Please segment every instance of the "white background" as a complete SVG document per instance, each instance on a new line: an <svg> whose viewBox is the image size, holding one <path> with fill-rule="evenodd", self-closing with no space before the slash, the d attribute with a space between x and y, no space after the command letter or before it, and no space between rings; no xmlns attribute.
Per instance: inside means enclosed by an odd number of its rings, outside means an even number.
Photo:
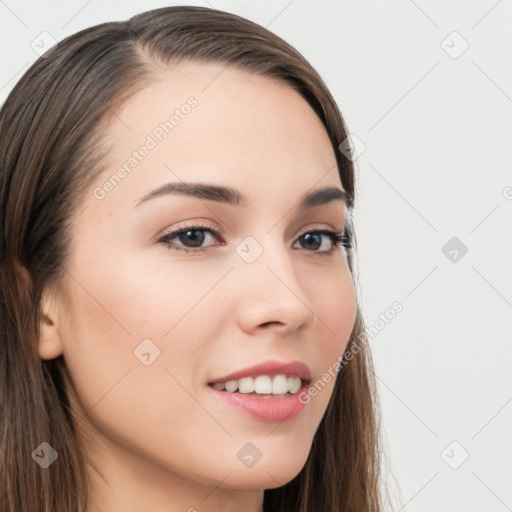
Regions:
<svg viewBox="0 0 512 512"><path fill-rule="evenodd" d="M500 512L512 509L512 381L511 376L512 348L512 229L512 1L445 2L424 0L313 2L298 1L216 1L188 3L234 12L269 28L295 46L320 72L340 106L349 128L366 147L357 159L358 194L355 215L358 244L360 297L367 323L372 325L398 300L404 309L371 339L379 384L387 458L385 472L394 493L394 510L414 512ZM0 103L37 55L31 46L43 31L58 39L100 22L125 19L141 11L173 4L165 1L34 1L4 0L0 2L1 69L0 74ZM441 248L454 236L469 249L464 256L458 248L446 257Z"/></svg>

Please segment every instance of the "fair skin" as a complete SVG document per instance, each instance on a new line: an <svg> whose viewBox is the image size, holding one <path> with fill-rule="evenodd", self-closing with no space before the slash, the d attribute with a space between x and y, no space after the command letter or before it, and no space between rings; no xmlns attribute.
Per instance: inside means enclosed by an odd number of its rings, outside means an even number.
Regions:
<svg viewBox="0 0 512 512"><path fill-rule="evenodd" d="M346 219L346 204L338 199L299 213L295 206L305 193L330 186L343 190L333 149L323 125L306 101L288 86L242 71L222 66L188 64L159 72L159 79L133 97L113 115L106 136L111 146L111 161L94 186L101 186L172 112L193 95L199 102L125 178L101 200L93 196L93 186L84 196L84 208L72 224L73 237L64 287L69 300L62 304L49 290L44 294L39 353L44 360L63 355L73 413L79 418L78 431L90 462L91 500L89 512L262 511L263 490L284 485L297 475L306 462L314 436L333 392L334 378L293 418L276 424L258 420L213 398L207 385L213 379L269 359L304 362L310 367L314 383L330 368L346 347L357 314L355 292L344 249L335 248L327 235L319 235L317 247L300 241L301 235L318 230L341 230ZM185 181L233 186L249 197L247 207L176 194L162 195L135 206L140 198L165 183ZM159 240L175 227L210 225L219 235L204 230L203 253L193 254L170 248ZM256 260L248 264L235 249L249 235L264 249ZM150 339L160 350L159 356L147 367L133 353L144 339ZM250 468L242 464L236 453L249 441L258 447L263 457ZM183 248L188 237L173 237L172 241Z"/></svg>

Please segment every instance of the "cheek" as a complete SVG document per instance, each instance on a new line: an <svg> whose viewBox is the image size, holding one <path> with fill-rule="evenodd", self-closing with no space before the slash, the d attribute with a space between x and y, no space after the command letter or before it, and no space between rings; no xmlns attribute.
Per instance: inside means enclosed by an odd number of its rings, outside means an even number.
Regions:
<svg viewBox="0 0 512 512"><path fill-rule="evenodd" d="M348 272L335 281L326 281L323 291L316 288L312 293L318 324L318 346L311 348L312 354L316 356L318 372L316 378L310 385L308 392L304 397L317 412L318 417L323 415L331 397L340 368L340 363L354 327L357 313L357 301L355 289L351 276Z"/></svg>
<svg viewBox="0 0 512 512"><path fill-rule="evenodd" d="M325 334L319 338L323 348L319 352L322 356L322 368L328 369L325 365L332 366L337 357L344 351L355 324L357 309L357 298L351 275L348 271L341 275L336 279L325 280L323 289L317 286L311 290L312 302L315 306L315 311L320 330Z"/></svg>
<svg viewBox="0 0 512 512"><path fill-rule="evenodd" d="M198 386L198 368L207 356L209 344L218 324L222 327L221 309L225 311L225 303L219 299L222 295L222 286L214 289L225 269L209 269L207 265L196 265L195 271L170 269L169 261L159 258L151 266L140 258L118 255L107 258L98 251L94 251L94 259L89 257L87 261L77 261L71 271L74 278L69 280L71 303L68 308L72 327L64 334L64 357L84 409L88 410L102 403L110 403L111 410L120 412L122 404L130 403L141 411L147 406L147 420L155 413L154 422L162 421L151 404L162 404L166 412L162 414L180 418L182 414L174 414L190 406L191 400L184 388L194 393Z"/></svg>
<svg viewBox="0 0 512 512"><path fill-rule="evenodd" d="M64 333L65 343L64 357L77 395L76 410L79 419L87 417L80 425L84 429L93 428L95 440L111 439L150 460L154 460L184 475L203 466L208 459L212 468L224 455L225 445L229 438L223 429L218 426L193 397L198 394L198 368L207 356L208 335L215 329L215 307L226 307L219 299L220 289L214 294L204 296L219 279L209 273L176 273L171 283L161 279L166 273L154 268L150 270L131 261L117 260L117 264L107 272L100 267L70 284L72 301L70 308L72 328ZM211 431L216 439L216 448L211 448L203 433ZM239 448L237 439L231 450L235 456Z"/></svg>
<svg viewBox="0 0 512 512"><path fill-rule="evenodd" d="M73 299L73 315L80 331L89 334L91 341L108 338L112 340L125 339L124 346L119 348L126 352L131 344L133 348L145 338L155 338L166 341L174 337L175 329L181 324L190 323L190 318L201 318L206 320L209 312L215 307L215 303L203 299L224 273L223 269L212 268L208 265L193 265L182 262L172 265L163 257L156 258L150 264L147 257L133 253L129 257L109 251L109 254L97 255L96 259L76 263L73 273L77 278L70 281ZM102 341L101 345L106 350L110 344ZM165 248L161 253L165 257Z"/></svg>

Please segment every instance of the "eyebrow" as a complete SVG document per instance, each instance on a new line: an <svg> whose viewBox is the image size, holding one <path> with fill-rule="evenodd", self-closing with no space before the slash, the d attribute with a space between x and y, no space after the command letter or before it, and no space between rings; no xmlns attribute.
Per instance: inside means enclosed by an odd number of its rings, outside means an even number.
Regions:
<svg viewBox="0 0 512 512"><path fill-rule="evenodd" d="M238 189L229 186L225 186L203 183L181 182L170 182L150 192L139 199L135 207L137 207L149 200L171 194L177 194L224 203L229 205L247 207L249 203L248 197ZM298 210L303 211L329 203L334 200L340 200L345 202L348 208L352 206L352 196L345 191L339 188L330 186L312 191L303 195L299 201Z"/></svg>

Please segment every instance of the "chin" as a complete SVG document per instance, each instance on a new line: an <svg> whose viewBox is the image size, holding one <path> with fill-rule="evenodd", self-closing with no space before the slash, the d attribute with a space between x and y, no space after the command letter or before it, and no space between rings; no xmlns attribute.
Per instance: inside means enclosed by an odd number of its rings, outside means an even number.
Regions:
<svg viewBox="0 0 512 512"><path fill-rule="evenodd" d="M256 489L271 489L280 487L286 484L295 478L303 468L307 459L308 451L302 456L297 456L303 453L288 454L287 456L283 454L276 454L264 460L263 457L251 467L237 467L225 482L226 486L231 488Z"/></svg>

